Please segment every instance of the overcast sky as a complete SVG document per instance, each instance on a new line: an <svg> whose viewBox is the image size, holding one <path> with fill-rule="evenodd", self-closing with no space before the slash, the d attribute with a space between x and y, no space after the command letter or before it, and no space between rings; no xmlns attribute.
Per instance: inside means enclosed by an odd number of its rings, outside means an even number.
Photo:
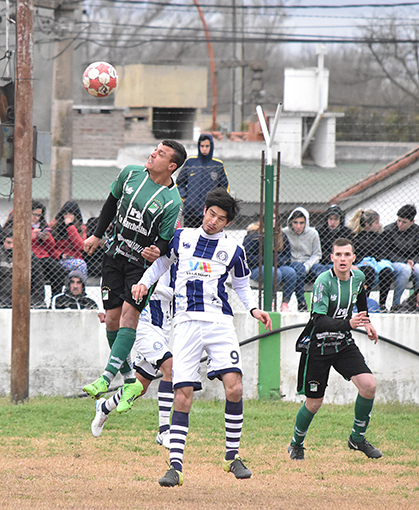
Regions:
<svg viewBox="0 0 419 510"><path fill-rule="evenodd" d="M359 35L357 27L368 23L375 18L379 23L379 18L389 18L396 15L407 19L415 19L419 23L419 3L411 0L339 0L287 0L285 5L290 6L311 7L296 9L285 9L290 18L284 23L295 35L308 36L344 36L348 37ZM412 4L407 6L402 4Z"/></svg>

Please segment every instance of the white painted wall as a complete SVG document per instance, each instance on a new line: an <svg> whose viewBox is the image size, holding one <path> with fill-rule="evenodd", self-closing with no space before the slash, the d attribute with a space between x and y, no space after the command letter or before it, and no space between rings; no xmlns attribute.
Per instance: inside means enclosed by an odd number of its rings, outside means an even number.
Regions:
<svg viewBox="0 0 419 510"><path fill-rule="evenodd" d="M109 351L103 324L99 324L95 311L64 311L32 310L31 314L30 335L30 396L45 395L78 395L85 384L94 380L100 375L106 364ZM364 336L355 333L357 342L378 382L377 401L386 402L394 400L419 403L418 357L382 342L375 345ZM419 315L406 315L376 314L372 320L378 332L384 336L419 351ZM294 349L295 341L301 329L283 333L281 339L281 384L280 393L286 401L299 401L303 398L295 394L296 376L299 356ZM11 324L12 310L0 310L0 346L2 354L0 361L0 395L10 394ZM244 395L246 399L257 398L258 364L258 341L241 348L244 367ZM345 381L332 370L329 386L326 395L326 402L352 403L357 393L352 384ZM235 319L236 330L240 341L256 335L258 330L257 322L246 312L237 312ZM202 370L203 391L196 393L194 398L205 399L224 398L222 384L217 381L208 381L205 376L207 367L203 363ZM289 313L282 316L282 326L306 322L309 314ZM158 382L154 381L146 395L155 399ZM122 383L120 379L111 386Z"/></svg>

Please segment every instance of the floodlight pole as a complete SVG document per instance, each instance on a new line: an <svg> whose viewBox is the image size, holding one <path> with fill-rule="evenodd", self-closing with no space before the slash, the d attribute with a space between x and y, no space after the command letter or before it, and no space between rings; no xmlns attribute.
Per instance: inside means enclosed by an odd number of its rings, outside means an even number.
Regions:
<svg viewBox="0 0 419 510"><path fill-rule="evenodd" d="M272 148L279 119L282 108L282 104L278 102L271 133L269 132L263 112L262 107L257 105L256 110L262 130L266 145L266 151L265 182L265 219L264 223L265 227L264 238L264 256L263 260L264 274L263 281L264 279L263 307L265 311L271 311L272 307L273 291L273 277L272 273L273 263L273 240L274 188L274 168L272 154Z"/></svg>

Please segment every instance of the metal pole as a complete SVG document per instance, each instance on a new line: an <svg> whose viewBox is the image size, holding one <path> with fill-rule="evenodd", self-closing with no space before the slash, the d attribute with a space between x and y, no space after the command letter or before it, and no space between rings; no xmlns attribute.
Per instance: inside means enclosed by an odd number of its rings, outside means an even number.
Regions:
<svg viewBox="0 0 419 510"><path fill-rule="evenodd" d="M30 302L31 218L31 208L33 155L33 74L32 61L33 39L33 0L18 0L17 5L16 28L16 60L15 105L14 158L14 200L13 223L14 230L13 263L12 325L11 368L11 398L13 402L23 401L29 397L29 336Z"/></svg>
<svg viewBox="0 0 419 510"><path fill-rule="evenodd" d="M263 280L262 276L263 262L263 245L261 241L264 234L264 198L265 160L265 151L262 151L261 166L261 179L260 196L259 235L259 265L258 288L258 307L261 308L262 304L262 291L263 287L262 284Z"/></svg>

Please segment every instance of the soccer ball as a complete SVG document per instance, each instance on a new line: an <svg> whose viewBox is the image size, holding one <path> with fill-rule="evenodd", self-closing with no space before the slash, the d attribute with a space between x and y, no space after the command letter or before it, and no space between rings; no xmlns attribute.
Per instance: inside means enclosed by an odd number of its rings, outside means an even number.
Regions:
<svg viewBox="0 0 419 510"><path fill-rule="evenodd" d="M95 97L106 97L116 89L118 82L118 75L116 69L110 64L106 62L94 62L87 67L83 74L83 86L89 94Z"/></svg>

